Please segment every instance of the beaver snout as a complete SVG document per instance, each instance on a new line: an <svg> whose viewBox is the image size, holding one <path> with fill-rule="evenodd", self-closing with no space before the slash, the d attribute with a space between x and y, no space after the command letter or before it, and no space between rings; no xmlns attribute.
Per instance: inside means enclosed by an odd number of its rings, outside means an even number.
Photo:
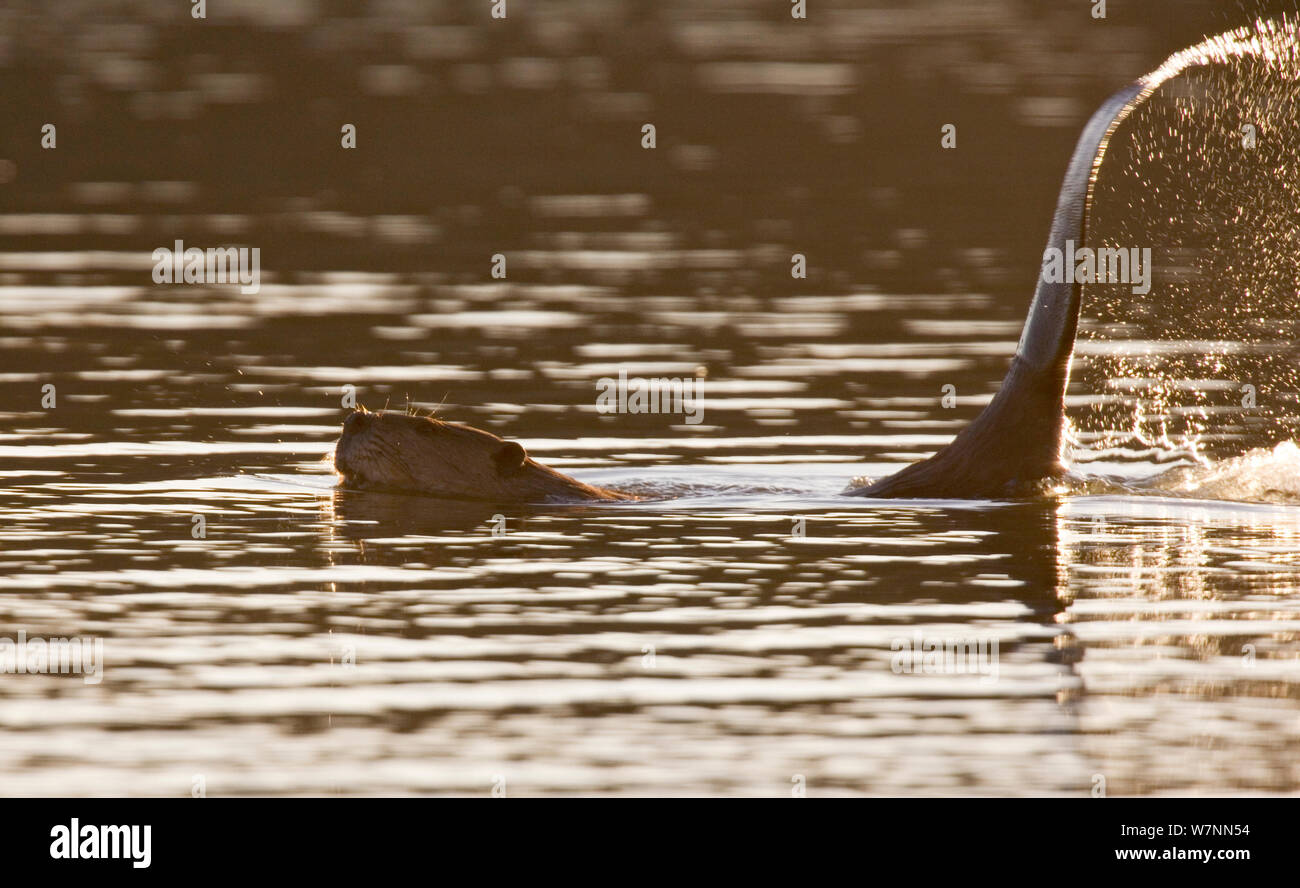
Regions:
<svg viewBox="0 0 1300 888"><path fill-rule="evenodd" d="M358 410L347 417L343 424L343 429L334 451L333 460L335 470L346 478L354 475L356 468L353 458L365 447L365 433L371 430L377 415L363 410Z"/></svg>

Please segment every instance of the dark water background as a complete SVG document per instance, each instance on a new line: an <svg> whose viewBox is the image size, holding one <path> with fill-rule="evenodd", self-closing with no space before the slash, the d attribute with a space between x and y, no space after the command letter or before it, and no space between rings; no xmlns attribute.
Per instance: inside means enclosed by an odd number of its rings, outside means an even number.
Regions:
<svg viewBox="0 0 1300 888"><path fill-rule="evenodd" d="M102 637L107 665L100 685L58 675L0 675L0 793L164 795L278 793L733 794L1094 794L1211 793L1294 793L1300 786L1300 492L1288 452L1160 494L1107 486L1052 500L1011 504L873 502L836 496L853 475L881 475L942 445L993 393L1015 345L1066 159L1083 121L1103 97L1201 36L1249 21L1228 3L1113 3L1103 23L1083 3L811 3L810 19L795 23L779 3L511 3L506 22L490 21L484 4L223 3L194 23L180 4L8 3L0 20L0 635ZM413 402L523 442L534 456L586 480L661 494L638 504L511 509L337 491L327 463L349 384L370 408ZM151 284L152 250L182 239L191 247L241 242L262 249L262 290ZM623 369L635 377L707 375L705 420L596 413L595 380ZM897 674L892 645L917 636L997 638L998 676ZM958 150L939 149L941 124L958 125ZM341 124L357 125L358 148L339 148ZM492 254L508 256L508 279L490 279ZM790 278L793 252L808 256L808 279ZM39 148L45 122L57 124L57 149ZM644 122L657 125L657 148L639 147ZM960 393L956 410L939 406L943 384ZM42 385L56 385L57 407L41 409Z"/></svg>

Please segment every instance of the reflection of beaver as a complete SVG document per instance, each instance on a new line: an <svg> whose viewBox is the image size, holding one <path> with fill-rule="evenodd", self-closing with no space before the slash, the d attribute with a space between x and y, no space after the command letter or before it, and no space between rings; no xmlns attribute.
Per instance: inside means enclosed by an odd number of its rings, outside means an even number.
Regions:
<svg viewBox="0 0 1300 888"><path fill-rule="evenodd" d="M348 417L335 450L334 464L347 486L361 489L417 493L459 499L482 500L500 503L539 503L549 501L600 501L633 500L635 496L585 484L532 460L521 445L476 428L423 416L387 412L373 413L362 408Z"/></svg>

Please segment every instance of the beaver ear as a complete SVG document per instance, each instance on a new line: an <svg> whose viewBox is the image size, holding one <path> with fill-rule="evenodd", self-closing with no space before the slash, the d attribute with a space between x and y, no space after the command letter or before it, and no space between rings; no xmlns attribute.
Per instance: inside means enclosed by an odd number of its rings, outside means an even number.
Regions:
<svg viewBox="0 0 1300 888"><path fill-rule="evenodd" d="M493 455L493 459L500 472L516 471L523 467L528 457L525 448L516 442L506 440Z"/></svg>

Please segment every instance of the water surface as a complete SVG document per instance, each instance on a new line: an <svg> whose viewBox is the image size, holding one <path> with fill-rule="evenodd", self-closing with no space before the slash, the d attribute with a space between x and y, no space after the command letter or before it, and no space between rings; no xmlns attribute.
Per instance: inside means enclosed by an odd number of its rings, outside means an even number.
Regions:
<svg viewBox="0 0 1300 888"><path fill-rule="evenodd" d="M1016 343L1064 165L1083 120L1104 96L1224 22L1203 3L1155 3L1101 24L1054 3L825 4L794 30L766 5L609 3L598 16L563 4L514 4L506 27L443 7L327 15L310 3L240 7L238 24L130 7L58 19L25 10L0 23L5 104L0 156L0 636L102 639L102 682L75 675L0 674L0 793L7 795L371 794L1008 795L1296 794L1300 776L1300 454L1278 430L1294 412L1294 310L1271 315L1267 337L1243 326L1142 329L1112 301L1089 303L1070 415L1083 451L1077 478L1050 497L1022 502L889 502L839 496L854 476L877 477L938 449L990 399ZM645 493L638 503L511 508L339 490L327 461L351 390L369 409L418 407L522 441L533 456L587 481ZM195 247L244 242L262 248L262 290L150 283L151 251L180 239ZM628 375L705 379L704 418L598 413L597 380ZM901 670L900 646L957 639L998 645L994 671ZM1149 393L1152 353L1174 361L1145 427L1089 425L1086 408L1118 392ZM1233 404L1247 364L1276 423L1262 436ZM1133 174L1112 192L1111 224L1177 212L1133 201ZM32 135L57 118L60 147L43 152ZM959 151L937 148L943 122L959 125ZM358 125L358 150L339 148L340 122ZM659 125L659 148L638 145L647 118ZM1272 257L1293 255L1275 219ZM507 279L489 277L495 253L509 256ZM807 279L789 276L794 252L808 258ZM1176 415L1194 440L1162 435ZM1202 282L1201 306L1230 298ZM1177 402L1190 379L1203 399Z"/></svg>
<svg viewBox="0 0 1300 888"><path fill-rule="evenodd" d="M667 322L654 343L590 287L508 289L513 309L488 326L457 322L502 287L412 288L372 275L268 289L259 303L201 290L59 288L61 310L90 321L72 333L50 302L7 288L6 403L4 436L0 582L2 624L33 636L102 636L107 664L100 685L53 674L8 676L0 687L0 769L6 794L186 794L200 774L209 793L487 793L504 778L508 793L787 794L800 778L812 793L1089 794L1101 774L1109 794L1295 791L1300 513L1294 505L1105 490L1025 503L879 502L838 496L853 475L877 475L942 443L957 425L926 390L936 366L964 387L990 384L1013 344L976 296L931 300L858 294L766 298L715 320L747 331L724 342L699 317ZM447 398L439 413L520 438L534 456L598 483L655 494L643 503L517 509L339 490L324 456L337 434L343 383L377 408L392 390ZM594 379L621 365L650 376L709 368L705 423L692 427L671 416L600 416L593 408ZM997 639L997 676L896 673L893 645L922 636ZM892 342L837 344L842 330L877 325L916 332ZM56 383L58 407L40 410L38 382ZM562 331L599 329L604 346ZM349 309L362 292L369 312L361 319Z"/></svg>

